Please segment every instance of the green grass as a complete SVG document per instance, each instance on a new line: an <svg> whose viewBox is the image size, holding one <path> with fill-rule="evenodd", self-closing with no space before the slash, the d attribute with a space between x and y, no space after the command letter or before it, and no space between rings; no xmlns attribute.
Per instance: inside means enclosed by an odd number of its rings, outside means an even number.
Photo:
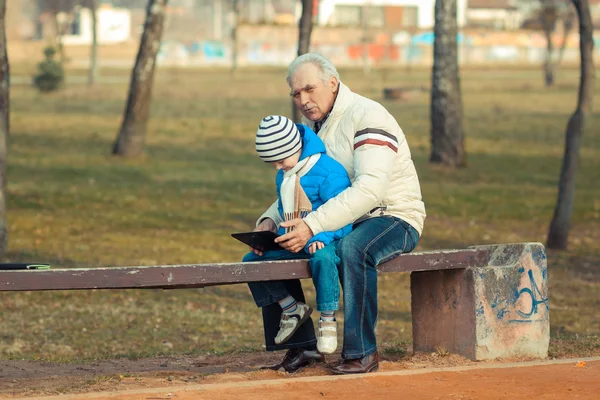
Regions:
<svg viewBox="0 0 600 400"><path fill-rule="evenodd" d="M239 261L247 249L229 237L230 232L250 229L256 218L274 199L273 170L254 155L253 137L259 120L267 114L289 114L291 107L283 71L243 70L234 82L227 72L196 70L158 70L145 155L130 161L109 154L119 126L128 85L112 83L97 87L69 86L58 93L43 96L30 87L14 86L11 92L11 131L7 177L8 185L9 259L49 261L55 268ZM382 102L398 120L407 137L419 173L428 214L424 234L418 249L458 248L476 244L536 241L544 242L555 202L566 124L576 102L578 71L569 69L559 71L557 87L544 89L540 70L465 70L462 77L468 168L449 171L427 163L429 148L429 96L427 90L406 103L382 100L383 86L429 86L429 70L400 71L375 72L366 80L359 71L341 71L343 79L352 89ZM262 350L262 322L245 285L191 290L128 290L16 293L1 293L0 357L6 359L43 359L61 361L124 357ZM600 125L597 115L589 120L583 140L569 252L549 252L552 354L599 354L600 310L600 188L596 182L600 176ZM407 274L381 275L378 337L385 353L402 355L411 339L410 294ZM314 304L314 290L309 283L307 293Z"/></svg>

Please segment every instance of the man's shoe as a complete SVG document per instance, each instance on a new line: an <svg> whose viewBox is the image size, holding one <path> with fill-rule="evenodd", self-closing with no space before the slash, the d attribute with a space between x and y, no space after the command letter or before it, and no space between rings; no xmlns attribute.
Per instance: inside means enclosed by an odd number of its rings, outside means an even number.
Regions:
<svg viewBox="0 0 600 400"><path fill-rule="evenodd" d="M378 353L376 352L362 358L356 359L344 359L340 364L336 366L331 368L331 372L335 374L354 374L374 372L378 370L379 364L379 360Z"/></svg>
<svg viewBox="0 0 600 400"><path fill-rule="evenodd" d="M260 368L263 369L280 370L282 369L289 373L294 373L303 368L312 364L321 363L325 361L324 355L315 350L289 349L281 363L272 366L262 367Z"/></svg>
<svg viewBox="0 0 600 400"><path fill-rule="evenodd" d="M319 352L326 354L330 354L334 353L337 347L337 321L326 321L320 320L318 323L317 348Z"/></svg>
<svg viewBox="0 0 600 400"><path fill-rule="evenodd" d="M282 313L280 321L280 328L274 340L277 345L287 342L304 322L309 318L312 312L312 308L305 304L297 301L297 309L292 314Z"/></svg>

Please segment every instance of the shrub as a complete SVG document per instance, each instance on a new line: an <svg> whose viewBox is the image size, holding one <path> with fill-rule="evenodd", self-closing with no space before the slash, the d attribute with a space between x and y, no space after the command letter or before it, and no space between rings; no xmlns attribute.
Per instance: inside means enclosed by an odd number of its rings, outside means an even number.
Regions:
<svg viewBox="0 0 600 400"><path fill-rule="evenodd" d="M63 66L58 62L53 59L57 51L53 47L49 46L44 49L45 60L38 64L38 73L34 78L34 85L42 92L49 92L57 90L62 84L64 80L64 73Z"/></svg>

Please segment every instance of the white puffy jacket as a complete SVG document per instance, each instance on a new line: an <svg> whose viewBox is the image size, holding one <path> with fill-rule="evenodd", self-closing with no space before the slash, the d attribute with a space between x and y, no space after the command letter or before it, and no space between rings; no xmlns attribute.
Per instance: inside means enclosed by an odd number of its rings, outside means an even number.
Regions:
<svg viewBox="0 0 600 400"><path fill-rule="evenodd" d="M334 231L352 222L382 215L391 215L400 218L410 224L421 235L426 214L418 178L404 134L393 116L382 106L378 103L352 92L348 87L341 83L332 111L318 132L318 136L323 140L328 154L343 165L347 171L353 185L304 218L314 235L324 231ZM272 218L278 226L282 221L275 203L258 219ZM303 118L303 123L314 129L314 122Z"/></svg>

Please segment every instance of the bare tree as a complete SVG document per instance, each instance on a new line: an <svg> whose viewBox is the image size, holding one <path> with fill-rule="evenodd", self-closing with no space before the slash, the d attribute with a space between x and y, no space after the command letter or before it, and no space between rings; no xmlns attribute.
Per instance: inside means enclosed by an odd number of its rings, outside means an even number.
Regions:
<svg viewBox="0 0 600 400"><path fill-rule="evenodd" d="M168 0L148 0L144 28L135 64L132 73L127 103L122 124L120 130L113 147L113 154L129 157L137 156L143 151L148 121L156 57L161 41L165 16L166 7Z"/></svg>
<svg viewBox="0 0 600 400"><path fill-rule="evenodd" d="M237 50L238 44L238 39L237 35L239 20L239 0L232 0L232 29L231 33L232 47L232 65L231 70L233 75L235 75L237 68L237 62L238 54Z"/></svg>
<svg viewBox="0 0 600 400"><path fill-rule="evenodd" d="M570 8L565 14L562 20L563 24L563 33L561 46L559 52L558 58L556 64L558 66L560 65L564 57L564 53L567 46L568 37L571 32L573 28L575 23L576 15Z"/></svg>
<svg viewBox="0 0 600 400"><path fill-rule="evenodd" d="M88 85L93 85L97 77L97 10L98 0L45 0L45 7L49 7L54 17L56 33L56 44L59 55L59 60L62 65L67 59L63 43L64 37L69 31L73 23L76 19L82 7L90 10L91 22L92 40L90 50L90 67L88 71Z"/></svg>
<svg viewBox="0 0 600 400"><path fill-rule="evenodd" d="M554 65L552 61L554 50L554 44L552 39L552 35L555 29L557 18L558 20L558 11L557 0L542 0L541 23L546 39L546 52L543 66L544 74L544 82L547 87L552 86L554 81Z"/></svg>
<svg viewBox="0 0 600 400"><path fill-rule="evenodd" d="M595 73L593 61L593 28L588 0L572 0L579 22L580 48L580 80L578 96L578 103L575 111L568 121L566 133L564 157L561 169L557 203L550 226L547 241L547 248L566 250L568 246L568 238L570 227L570 222L574 203L575 185L575 179L578 166L581 141L587 116L592 113L593 93L595 82Z"/></svg>
<svg viewBox="0 0 600 400"><path fill-rule="evenodd" d="M91 16L92 28L92 41L90 51L90 65L88 73L88 85L93 85L97 79L98 72L97 61L97 0L88 0Z"/></svg>
<svg viewBox="0 0 600 400"><path fill-rule="evenodd" d="M95 66L96 48L96 36L97 28L93 27L97 25L96 15L95 10L97 10L98 0L38 0L38 10L41 12L49 12L52 16L54 24L55 34L54 40L61 64L65 62L67 58L64 49L63 40L65 35L68 34L82 7L90 9L92 20L92 45L90 59L91 65ZM88 82L93 83L91 75L96 73L94 68L88 75Z"/></svg>
<svg viewBox="0 0 600 400"><path fill-rule="evenodd" d="M313 2L313 0L302 0L302 13L299 25L299 29L298 50L297 55L299 56L309 52L310 42L312 30ZM301 121L300 111L292 104L292 119L295 121Z"/></svg>
<svg viewBox="0 0 600 400"><path fill-rule="evenodd" d="M464 147L464 137L462 123L462 101L459 76L457 45L457 5L456 0L436 0L435 7L435 23L434 58L432 74L431 105L431 147L430 162L451 166L466 166L466 159Z"/></svg>
<svg viewBox="0 0 600 400"><path fill-rule="evenodd" d="M59 56L60 63L63 64L67 58L64 49L63 40L64 36L68 33L75 18L80 8L81 0L48 0L45 6L50 8L52 13L55 26L56 36L56 45Z"/></svg>
<svg viewBox="0 0 600 400"><path fill-rule="evenodd" d="M541 24L546 40L546 51L543 68L544 74L544 80L546 87L551 87L554 83L556 70L561 62L563 57L568 36L573 26L573 22L574 16L571 9L569 0L539 0L541 4L540 17ZM554 55L555 48L552 36L556 29L556 26L561 21L563 25L563 33L562 42L557 60Z"/></svg>
<svg viewBox="0 0 600 400"><path fill-rule="evenodd" d="M9 65L6 42L6 27L5 23L6 9L6 0L0 0L0 258L6 254L8 239L8 230L6 216L6 173L7 151L7 141L9 134Z"/></svg>

